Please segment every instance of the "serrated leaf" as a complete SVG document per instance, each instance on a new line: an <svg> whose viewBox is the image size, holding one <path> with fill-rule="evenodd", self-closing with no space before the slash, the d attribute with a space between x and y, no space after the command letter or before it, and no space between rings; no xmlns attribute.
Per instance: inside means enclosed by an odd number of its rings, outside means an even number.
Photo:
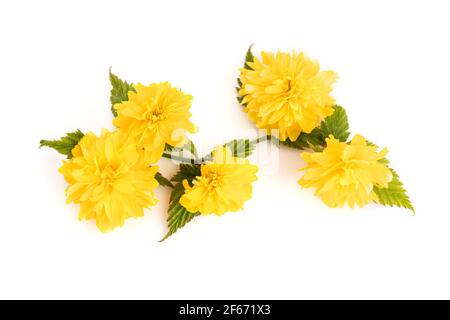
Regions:
<svg viewBox="0 0 450 320"><path fill-rule="evenodd" d="M253 70L253 68L247 63L255 61L254 60L254 56L251 50L251 49L253 45L254 44L250 45L246 53L244 65L244 68L249 70ZM243 85L241 80L239 79L241 78L237 78L237 82L238 86L236 87L237 95L237 99L240 105L241 103L242 105L243 98L239 93L239 92Z"/></svg>
<svg viewBox="0 0 450 320"><path fill-rule="evenodd" d="M313 149L318 146L320 147L324 145L325 143L323 135L320 129L316 128L310 133L309 134L302 132L297 139L298 140L292 141L288 138L284 141L280 141L280 143L286 146L291 148L303 150L308 149Z"/></svg>
<svg viewBox="0 0 450 320"><path fill-rule="evenodd" d="M288 137L285 141L281 141L282 144L292 148L301 149L300 150L321 148L325 147L326 143L325 139L331 134L337 139L343 142L347 141L349 134L349 127L347 115L345 110L342 106L335 105L333 114L323 120L319 127L315 129L310 133L306 133L302 132L299 136L296 141L291 141Z"/></svg>
<svg viewBox="0 0 450 320"><path fill-rule="evenodd" d="M250 62L254 62L254 56L251 50L253 45L254 44L250 45L247 51L245 58L244 68L251 70L253 70L253 69L248 63Z"/></svg>
<svg viewBox="0 0 450 320"><path fill-rule="evenodd" d="M111 105L111 110L115 118L116 116L117 118L117 113L114 107L115 104L120 103L124 101L128 101L128 92L131 91L135 92L135 90L132 86L132 84L128 84L127 81L125 81L121 79L117 76L111 72L111 67L109 71L109 76L110 82L112 86L110 99Z"/></svg>
<svg viewBox="0 0 450 320"><path fill-rule="evenodd" d="M379 159L378 162L387 166L388 167L390 166L388 166L390 162L387 158L381 158L383 159ZM375 148L379 149L379 146L374 143L373 142L366 139L366 145L368 146L377 147ZM392 168L388 168L392 171L394 170Z"/></svg>
<svg viewBox="0 0 450 320"><path fill-rule="evenodd" d="M393 180L389 183L387 188L374 187L374 191L377 195L378 199L377 203L387 206L395 206L404 208L412 210L415 214L415 210L405 189L396 171L391 168L389 168L392 172L393 176Z"/></svg>
<svg viewBox="0 0 450 320"><path fill-rule="evenodd" d="M181 148L188 151L197 158L198 157L198 153L194 143L190 140L188 139L187 143Z"/></svg>
<svg viewBox="0 0 450 320"><path fill-rule="evenodd" d="M166 143L164 147L164 151L172 152L170 151L172 151L174 147Z"/></svg>
<svg viewBox="0 0 450 320"><path fill-rule="evenodd" d="M388 165L390 163L389 160L385 159L387 158L383 158L377 161L383 164Z"/></svg>
<svg viewBox="0 0 450 320"><path fill-rule="evenodd" d="M183 185L181 180L179 183L175 184L175 185L170 195L169 202L168 210L169 212L171 208L176 205L183 194L184 194L185 190L184 186Z"/></svg>
<svg viewBox="0 0 450 320"><path fill-rule="evenodd" d="M230 150L233 157L245 158L251 155L254 151L255 150L256 146L255 142L248 139L237 139L230 141L222 145L224 147L228 147ZM199 161L203 162L207 161L211 161L213 156L213 151L206 156L204 157Z"/></svg>
<svg viewBox="0 0 450 320"><path fill-rule="evenodd" d="M337 139L343 142L346 142L350 134L349 130L349 126L348 119L345 109L341 106L335 105L333 114L326 118L322 122L320 126L320 130L324 138L326 138L331 134Z"/></svg>
<svg viewBox="0 0 450 320"><path fill-rule="evenodd" d="M179 229L183 227L188 223L196 216L200 215L200 213L192 213L186 210L179 202L180 198L184 194L185 190L183 184L183 180L187 180L192 187L192 183L196 176L201 176L200 165L180 164L179 170L174 176L171 180L177 182L171 194L169 202L167 224L168 222L168 233L159 241L161 242L165 240L172 235Z"/></svg>
<svg viewBox="0 0 450 320"><path fill-rule="evenodd" d="M187 181L191 181L197 176L201 176L201 165L185 164L183 163L179 165L179 170L171 179L171 181L176 182L181 182L185 179L189 180Z"/></svg>
<svg viewBox="0 0 450 320"><path fill-rule="evenodd" d="M173 188L174 187L172 183L159 172L158 171L155 175L155 178L161 186L169 187Z"/></svg>
<svg viewBox="0 0 450 320"><path fill-rule="evenodd" d="M190 154L195 156L196 158L198 157L198 153L194 143L191 140L187 139L187 141L183 146L179 147L174 147L167 144L165 146L165 151L173 152L177 152L181 153L185 150L189 152Z"/></svg>
<svg viewBox="0 0 450 320"><path fill-rule="evenodd" d="M241 89L237 88L236 88L238 92L237 101L238 99L239 104L242 104L243 98L243 97L239 95L239 90Z"/></svg>
<svg viewBox="0 0 450 320"><path fill-rule="evenodd" d="M231 141L224 144L225 147L229 147L232 153L233 157L236 157L245 158L252 154L254 152L255 148L256 147L254 143L248 139L240 139L236 140L236 139Z"/></svg>
<svg viewBox="0 0 450 320"><path fill-rule="evenodd" d="M168 231L164 237L159 241L162 242L171 236L188 223L196 216L200 215L200 213L192 213L188 211L180 204L176 203L169 211L169 216L167 220L168 226Z"/></svg>
<svg viewBox="0 0 450 320"><path fill-rule="evenodd" d="M79 142L85 135L79 129L77 131L65 134L67 136L62 137L58 140L40 140L40 147L44 147L42 146L53 148L61 154L65 155L68 159L72 158L72 150Z"/></svg>

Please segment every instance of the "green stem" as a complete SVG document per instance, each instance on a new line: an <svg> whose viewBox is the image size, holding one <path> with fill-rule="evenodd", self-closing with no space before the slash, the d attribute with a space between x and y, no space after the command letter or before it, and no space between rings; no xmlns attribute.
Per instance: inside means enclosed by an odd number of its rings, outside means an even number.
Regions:
<svg viewBox="0 0 450 320"><path fill-rule="evenodd" d="M270 141L275 144L279 144L279 140L275 137L271 135L264 135L266 136L262 136L250 141L251 144L257 144L266 141ZM200 159L200 163L205 163L206 161L210 161L212 158L212 152L207 155L208 156L203 157Z"/></svg>
<svg viewBox="0 0 450 320"><path fill-rule="evenodd" d="M167 152L164 152L162 156L162 157L170 159L179 161L184 163L195 164L203 164L212 159L212 152L207 155L201 158L200 159L195 157L194 153L190 153L196 158L187 158L182 156L175 155ZM271 135L264 135L266 136L262 136L250 141L251 144L258 144L262 142L269 141L275 144L279 143L279 139Z"/></svg>
<svg viewBox="0 0 450 320"><path fill-rule="evenodd" d="M271 135L266 135L257 138L251 141L251 143L257 144L261 142L268 141L269 141L275 144L279 143L279 139Z"/></svg>
<svg viewBox="0 0 450 320"><path fill-rule="evenodd" d="M192 158L188 158L164 152L162 155L162 157L170 159L179 161L184 163L188 163L192 164L196 163L196 159Z"/></svg>

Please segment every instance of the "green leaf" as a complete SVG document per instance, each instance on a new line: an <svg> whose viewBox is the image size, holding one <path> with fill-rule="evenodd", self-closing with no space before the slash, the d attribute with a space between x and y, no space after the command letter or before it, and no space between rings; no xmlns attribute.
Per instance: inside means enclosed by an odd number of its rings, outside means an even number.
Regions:
<svg viewBox="0 0 450 320"><path fill-rule="evenodd" d="M254 56L251 50L251 49L253 45L254 44L250 45L246 53L244 65L244 68L249 70L253 70L253 68L247 63L255 61L254 60ZM239 92L242 87L242 82L239 77L238 79L237 77L237 82L238 86L235 88L237 92L237 99L240 105L241 104L242 104L243 97L239 94Z"/></svg>
<svg viewBox="0 0 450 320"><path fill-rule="evenodd" d="M255 61L254 60L254 56L251 50L253 45L254 44L250 45L247 51L245 58L244 68L246 69L253 70L253 68L247 63Z"/></svg>
<svg viewBox="0 0 450 320"><path fill-rule="evenodd" d="M229 147L232 153L233 157L236 157L245 158L252 154L254 152L255 148L256 147L254 143L248 139L242 139L236 140L236 139L231 141L224 144L225 147Z"/></svg>
<svg viewBox="0 0 450 320"><path fill-rule="evenodd" d="M176 182L181 182L185 179L189 180L187 181L192 181L195 177L200 176L201 176L201 166L199 165L189 164L185 164L183 163L179 165L179 170L171 179L171 181Z"/></svg>
<svg viewBox="0 0 450 320"><path fill-rule="evenodd" d="M128 101L128 92L131 91L135 92L135 90L132 86L132 84L128 84L126 81L122 80L117 76L111 72L111 68L110 67L109 74L109 78L112 86L110 99L111 105L111 110L115 118L116 116L117 118L117 113L114 107L114 105L120 103L124 101Z"/></svg>
<svg viewBox="0 0 450 320"><path fill-rule="evenodd" d="M193 155L197 158L198 158L198 153L194 143L190 140L188 139L187 143L182 147L182 149L187 150Z"/></svg>
<svg viewBox="0 0 450 320"><path fill-rule="evenodd" d="M349 127L347 115L345 110L342 106L335 105L333 114L323 120L319 127L315 129L310 133L304 133L303 131L295 141L291 141L288 137L285 141L281 141L282 144L292 148L304 150L305 149L309 149L318 150L325 147L326 143L325 139L331 134L337 139L343 142L347 141L349 134Z"/></svg>
<svg viewBox="0 0 450 320"><path fill-rule="evenodd" d="M170 195L168 211L179 202L179 200L184 193L185 191L185 189L181 181L179 183L175 184L175 185Z"/></svg>
<svg viewBox="0 0 450 320"><path fill-rule="evenodd" d="M191 186L193 185L192 183L196 176L201 176L200 165L180 164L179 170L174 176L171 180L177 183L174 188L171 194L169 202L167 224L168 222L168 231L164 237L159 241L161 242L165 240L187 224L196 216L201 215L198 212L192 213L186 210L179 202L180 198L184 194L185 190L182 182L186 179Z"/></svg>
<svg viewBox="0 0 450 320"><path fill-rule="evenodd" d="M237 101L238 99L239 104L241 104L242 106L243 97L239 95L239 92L240 88L236 88L238 92Z"/></svg>
<svg viewBox="0 0 450 320"><path fill-rule="evenodd" d="M415 210L405 189L396 171L391 168L389 168L392 172L393 176L393 180L389 183L387 188L374 187L374 191L377 195L378 199L377 203L387 206L395 206L404 208L412 210L415 214ZM383 161L385 162L379 161L385 164L387 160Z"/></svg>
<svg viewBox="0 0 450 320"><path fill-rule="evenodd" d="M187 211L181 204L177 203L168 211L169 215L167 221L169 230L166 234L159 242L162 242L171 236L188 223L196 216L200 215L200 213L192 213Z"/></svg>
<svg viewBox="0 0 450 320"><path fill-rule="evenodd" d="M84 135L79 129L77 131L65 134L67 136L62 137L58 140L40 140L40 147L44 147L43 146L52 148L64 155L69 159L72 158L72 150L79 142Z"/></svg>
<svg viewBox="0 0 450 320"><path fill-rule="evenodd" d="M311 133L307 134L303 132L301 133L297 139L298 140L292 141L288 138L284 141L280 141L280 143L286 146L291 148L303 150L308 149L315 149L315 147L320 147L324 145L325 141L322 133L319 128L315 128Z"/></svg>
<svg viewBox="0 0 450 320"><path fill-rule="evenodd" d="M184 149L185 150L189 152L191 154L198 158L198 153L194 143L190 140L188 139L186 143L183 146L179 147L174 147L168 144L165 145L165 151L176 153L174 152L182 153Z"/></svg>
<svg viewBox="0 0 450 320"><path fill-rule="evenodd" d="M223 144L224 147L226 147L230 148L233 157L245 158L251 155L254 151L256 147L256 146L255 142L248 139L236 139ZM213 156L213 151L206 156L199 160L202 162L209 161L211 161Z"/></svg>
<svg viewBox="0 0 450 320"><path fill-rule="evenodd" d="M411 202L406 190L403 186L403 184L400 180L399 176L396 171L389 166L390 162L387 158L383 158L378 160L378 162L387 166L391 170L393 177L392 181L389 183L387 188L380 188L375 186L373 191L377 194L378 198L377 203L387 206L395 206L404 208L412 210L415 214L415 210ZM367 145L379 148L376 144L370 141L366 140Z"/></svg>
<svg viewBox="0 0 450 320"><path fill-rule="evenodd" d="M174 147L166 143L164 147L164 151L172 152L170 151L172 151Z"/></svg>
<svg viewBox="0 0 450 320"><path fill-rule="evenodd" d="M345 109L341 106L335 105L333 114L328 117L324 119L320 126L320 130L324 138L326 138L331 134L337 139L343 142L346 142L350 134L349 130L349 126L348 119Z"/></svg>
<svg viewBox="0 0 450 320"><path fill-rule="evenodd" d="M173 188L174 187L172 183L159 172L158 171L155 175L155 178L161 186L169 187Z"/></svg>

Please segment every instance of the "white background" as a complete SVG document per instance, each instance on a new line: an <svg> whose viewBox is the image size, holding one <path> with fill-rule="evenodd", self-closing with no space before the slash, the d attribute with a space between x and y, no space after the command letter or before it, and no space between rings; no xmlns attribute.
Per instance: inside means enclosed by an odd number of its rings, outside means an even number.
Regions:
<svg viewBox="0 0 450 320"><path fill-rule="evenodd" d="M450 278L449 141L448 137L450 53L449 42L450 19L448 1L258 1L2 1L0 5L1 172L0 183L0 298L297 298L450 298ZM303 165L297 151L282 149L277 170L262 168L259 179L254 185L254 196L242 212L198 218L163 244L156 242L166 231L165 221L169 189L158 188L159 204L140 219L127 221L125 226L109 234L101 234L91 222L77 222L77 205L65 205L65 183L58 171L62 157L51 149L38 149L39 138L53 139L75 129L99 131L104 127L112 129L109 99L108 68L129 81L148 83L167 80L194 96L192 120L201 130L191 137L203 151L233 138L249 136L253 127L236 103L234 86L246 49L253 42L256 50L300 50L319 60L323 68L336 70L340 77L333 94L339 103L346 107L353 133L361 133L381 146L389 146L390 159L406 186L417 210L414 217L406 210L370 205L362 209L329 209L308 190L302 190L296 182L302 174L296 170ZM175 171L175 164L161 159L162 170L169 175Z"/></svg>

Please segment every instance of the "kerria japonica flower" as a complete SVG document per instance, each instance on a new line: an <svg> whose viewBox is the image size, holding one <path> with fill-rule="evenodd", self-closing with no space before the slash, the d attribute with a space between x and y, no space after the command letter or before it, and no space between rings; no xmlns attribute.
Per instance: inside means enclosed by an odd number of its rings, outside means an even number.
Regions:
<svg viewBox="0 0 450 320"><path fill-rule="evenodd" d="M201 165L201 175L195 178L191 186L186 179L182 182L186 190L180 200L180 204L186 208L189 212L199 212L204 215L209 214L221 215L230 211L237 211L243 209L244 202L252 197L252 182L257 180L256 172L258 171L258 167L252 164L246 159L234 157L228 147L219 147L213 152L212 161Z"/></svg>
<svg viewBox="0 0 450 320"><path fill-rule="evenodd" d="M262 129L278 129L280 141L284 141L288 138L292 141L296 140L301 132L309 133L320 124L323 119L333 113L334 98L330 94L338 75L332 71L321 71L318 63L310 59L303 53L288 53L282 52L272 53L263 51L260 59L255 56L253 61L247 62L248 67L240 69L240 80L242 84L239 93L243 98L242 103L245 107L244 111L248 114L249 119Z"/></svg>
<svg viewBox="0 0 450 320"><path fill-rule="evenodd" d="M68 160L63 160L63 165L59 170L69 185L66 190L67 198L67 203L79 204L79 219L95 220L97 227L104 233L123 225L126 219L144 216L144 209L154 205L157 203L153 190L159 185L154 178L158 168L149 166L143 154L143 150L137 147L129 138L120 131L110 132L104 129L99 137L92 133L87 133L79 142L72 151L73 157Z"/></svg>
<svg viewBox="0 0 450 320"><path fill-rule="evenodd" d="M193 134L197 130L194 124L190 122L191 113L189 112L191 105L192 97L173 87L167 82L163 83L157 83L146 86L139 84L133 85L134 91L128 91L128 100L114 105L114 108L117 113L117 117L113 120L113 124L132 138L138 146L144 149L146 157L149 163L153 163L157 162L163 153L166 144L173 146L180 146L185 144L187 140L185 133L189 132Z"/></svg>
<svg viewBox="0 0 450 320"><path fill-rule="evenodd" d="M303 159L307 164L303 169L305 173L299 181L300 185L306 188L315 188L315 195L321 198L325 204L331 207L342 207L346 204L353 208L356 204L360 207L362 207L370 202L379 200L374 190L374 186L382 188L386 188L393 177L392 172L383 161L388 151L386 148L378 152L378 147L368 144L364 138L360 135L356 135L349 144L339 141L331 135L326 140L326 146L322 152L316 152L312 153L306 152L301 155Z"/></svg>

